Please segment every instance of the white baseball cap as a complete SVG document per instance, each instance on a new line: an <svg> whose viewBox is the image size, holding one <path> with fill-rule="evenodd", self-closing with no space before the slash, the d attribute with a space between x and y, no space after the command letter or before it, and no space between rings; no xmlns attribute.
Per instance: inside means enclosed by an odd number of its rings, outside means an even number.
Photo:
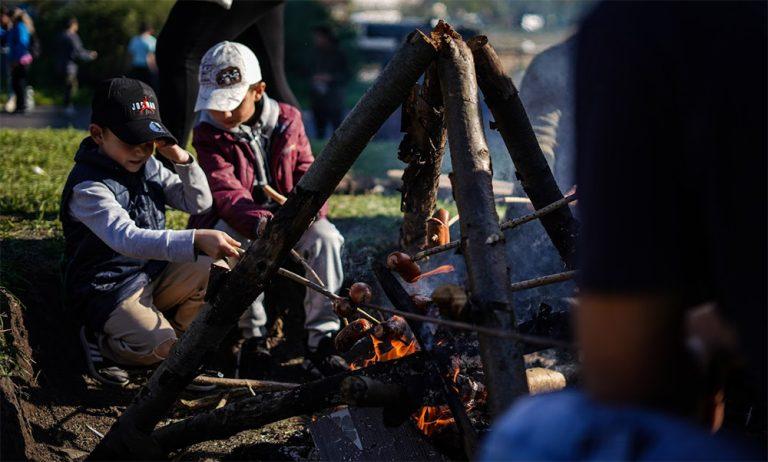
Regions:
<svg viewBox="0 0 768 462"><path fill-rule="evenodd" d="M262 77L260 66L255 54L245 45L234 42L224 41L215 45L206 52L201 61L199 72L199 89L194 111L208 110L231 111L238 107L243 100L250 86L261 81Z"/></svg>

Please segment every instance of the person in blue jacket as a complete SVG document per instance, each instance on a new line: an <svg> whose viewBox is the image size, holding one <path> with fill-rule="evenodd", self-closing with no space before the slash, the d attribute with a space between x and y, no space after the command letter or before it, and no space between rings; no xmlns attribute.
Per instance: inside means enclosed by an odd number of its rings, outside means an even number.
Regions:
<svg viewBox="0 0 768 462"><path fill-rule="evenodd" d="M16 97L16 107L15 112L20 113L26 112L27 108L26 88L29 68L33 60L31 51L32 35L34 32L34 25L31 18L24 10L18 8L13 11L12 16L13 27L8 31L8 36L7 41L9 49L9 60L11 68L11 82L14 93Z"/></svg>

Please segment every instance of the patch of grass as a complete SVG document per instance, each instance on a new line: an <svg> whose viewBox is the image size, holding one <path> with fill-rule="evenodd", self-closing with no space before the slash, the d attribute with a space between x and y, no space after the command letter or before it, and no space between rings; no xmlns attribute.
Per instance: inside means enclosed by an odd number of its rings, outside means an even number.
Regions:
<svg viewBox="0 0 768 462"><path fill-rule="evenodd" d="M379 178L385 178L387 170L394 169L404 169L405 164L397 159L397 149L400 141L374 141L369 143L352 166L350 172L354 175ZM314 139L311 141L312 151L316 157L320 154L327 141Z"/></svg>

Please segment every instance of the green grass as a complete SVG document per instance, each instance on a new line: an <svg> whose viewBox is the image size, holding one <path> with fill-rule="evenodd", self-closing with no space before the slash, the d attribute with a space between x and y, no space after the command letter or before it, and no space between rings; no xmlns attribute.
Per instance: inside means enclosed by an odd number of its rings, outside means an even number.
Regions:
<svg viewBox="0 0 768 462"><path fill-rule="evenodd" d="M0 238L34 236L43 238L60 236L58 217L60 195L67 175L72 166L74 154L79 144L88 133L74 129L28 129L22 130L0 129L0 143L3 147L3 154L0 158ZM397 142L373 142L368 146L352 169L352 174L384 177L387 169L404 167L396 158ZM349 204L362 203L359 196L333 196L331 205L334 215L337 205L339 211L353 210L357 213L365 213L364 207ZM398 199L370 197L368 206L374 211L386 209L388 215L396 215L399 209ZM186 227L187 214L179 211L168 211L168 228L179 229ZM319 152L325 142L313 140L312 144L315 153Z"/></svg>

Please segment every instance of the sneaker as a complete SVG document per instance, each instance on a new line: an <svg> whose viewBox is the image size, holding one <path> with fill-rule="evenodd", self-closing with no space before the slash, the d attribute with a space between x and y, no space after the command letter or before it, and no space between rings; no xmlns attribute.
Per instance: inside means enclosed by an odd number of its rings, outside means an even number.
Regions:
<svg viewBox="0 0 768 462"><path fill-rule="evenodd" d="M101 352L94 333L88 332L83 325L80 330L80 340L85 356L88 372L91 377L104 385L122 387L126 386L129 382L129 373L116 364L104 358Z"/></svg>
<svg viewBox="0 0 768 462"><path fill-rule="evenodd" d="M35 102L34 98L35 94L34 89L32 86L27 86L25 89L26 94L27 110L33 110L35 107Z"/></svg>
<svg viewBox="0 0 768 462"><path fill-rule="evenodd" d="M315 351L311 351L307 346L307 352L303 367L313 378L318 379L324 377L330 376L347 371L349 367L348 363L340 356L335 348L331 337L323 337Z"/></svg>
<svg viewBox="0 0 768 462"><path fill-rule="evenodd" d="M254 337L252 338L244 339L240 344L235 356L236 365L235 374L235 378L262 379L269 378L278 366L277 362L273 357L267 345L267 339L264 337Z"/></svg>
<svg viewBox="0 0 768 462"><path fill-rule="evenodd" d="M11 94L13 95L10 95L4 107L5 112L12 113L15 111L16 107L16 98L15 94Z"/></svg>

